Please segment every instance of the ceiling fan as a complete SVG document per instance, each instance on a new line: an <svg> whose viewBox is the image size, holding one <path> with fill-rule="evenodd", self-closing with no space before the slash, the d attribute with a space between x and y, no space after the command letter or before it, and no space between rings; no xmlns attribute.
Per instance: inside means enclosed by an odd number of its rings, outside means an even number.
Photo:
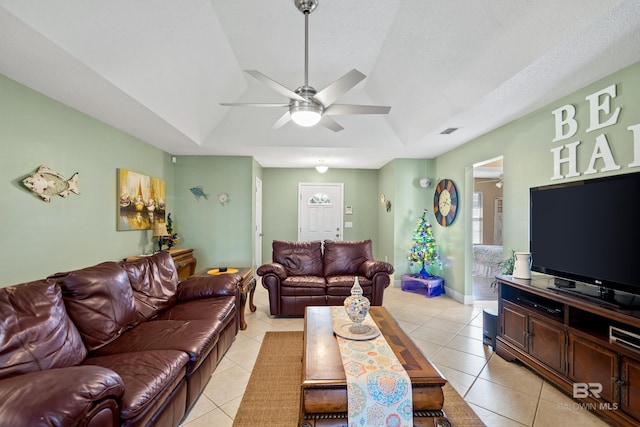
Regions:
<svg viewBox="0 0 640 427"><path fill-rule="evenodd" d="M278 129L290 121L292 121L301 126L308 127L319 124L336 132L344 128L329 116L339 115L360 114L388 114L392 107L386 106L354 105L348 104L335 104L334 102L366 77L364 74L355 69L350 71L319 92L308 84L308 24L309 14L316 9L319 0L294 0L295 6L305 15L305 60L304 85L292 91L256 70L245 70L245 72L268 86L275 91L289 98L289 103L220 103L224 106L277 107L288 107L287 111L273 124L272 129Z"/></svg>

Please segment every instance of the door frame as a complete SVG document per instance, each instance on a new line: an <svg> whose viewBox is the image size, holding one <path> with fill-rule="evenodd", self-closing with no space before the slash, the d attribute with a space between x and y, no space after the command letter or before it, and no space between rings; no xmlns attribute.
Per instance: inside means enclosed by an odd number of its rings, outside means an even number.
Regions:
<svg viewBox="0 0 640 427"><path fill-rule="evenodd" d="M256 268L262 264L262 247L263 241L262 218L262 179L256 175L255 180L255 219L254 262L254 268Z"/></svg>

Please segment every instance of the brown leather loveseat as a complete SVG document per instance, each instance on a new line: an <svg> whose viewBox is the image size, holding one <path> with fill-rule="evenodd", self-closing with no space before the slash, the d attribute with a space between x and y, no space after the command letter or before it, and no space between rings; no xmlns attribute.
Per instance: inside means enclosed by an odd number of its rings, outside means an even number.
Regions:
<svg viewBox="0 0 640 427"><path fill-rule="evenodd" d="M262 278L262 285L268 290L271 316L303 316L306 306L341 305L350 294L356 275L363 290L363 295L369 299L371 305L382 305L385 288L390 284L390 276L395 270L388 262L373 260L372 240L354 241L338 241L324 240L324 247L321 241L301 242L291 242L274 240L272 244L272 262L259 267L257 272Z"/></svg>
<svg viewBox="0 0 640 427"><path fill-rule="evenodd" d="M219 361L232 343L239 329L240 277L236 275L192 277L178 283L175 265L167 251L128 262L105 262L91 267L55 275L48 278L0 289L0 426L176 426L202 391Z"/></svg>

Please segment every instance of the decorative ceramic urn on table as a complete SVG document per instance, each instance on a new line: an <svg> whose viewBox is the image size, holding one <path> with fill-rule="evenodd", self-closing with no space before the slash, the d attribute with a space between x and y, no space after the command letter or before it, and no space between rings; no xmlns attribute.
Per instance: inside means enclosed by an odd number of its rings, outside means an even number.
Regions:
<svg viewBox="0 0 640 427"><path fill-rule="evenodd" d="M370 308L370 302L367 298L363 296L363 291L359 283L359 277L355 276L354 284L351 290L351 295L344 300L344 306L348 316L353 323L349 329L353 334L362 334L368 331L368 328L364 327L362 324Z"/></svg>

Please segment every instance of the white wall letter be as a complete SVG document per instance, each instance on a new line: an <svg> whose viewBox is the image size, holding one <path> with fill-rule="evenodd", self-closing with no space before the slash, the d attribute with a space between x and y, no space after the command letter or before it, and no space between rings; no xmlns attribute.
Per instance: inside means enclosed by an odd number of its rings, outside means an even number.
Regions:
<svg viewBox="0 0 640 427"><path fill-rule="evenodd" d="M576 110L574 106L569 104L552 111L552 113L555 117L555 137L552 142L555 142L569 138L575 135L578 129L578 124L575 118ZM566 133L563 132L565 125L568 128Z"/></svg>

